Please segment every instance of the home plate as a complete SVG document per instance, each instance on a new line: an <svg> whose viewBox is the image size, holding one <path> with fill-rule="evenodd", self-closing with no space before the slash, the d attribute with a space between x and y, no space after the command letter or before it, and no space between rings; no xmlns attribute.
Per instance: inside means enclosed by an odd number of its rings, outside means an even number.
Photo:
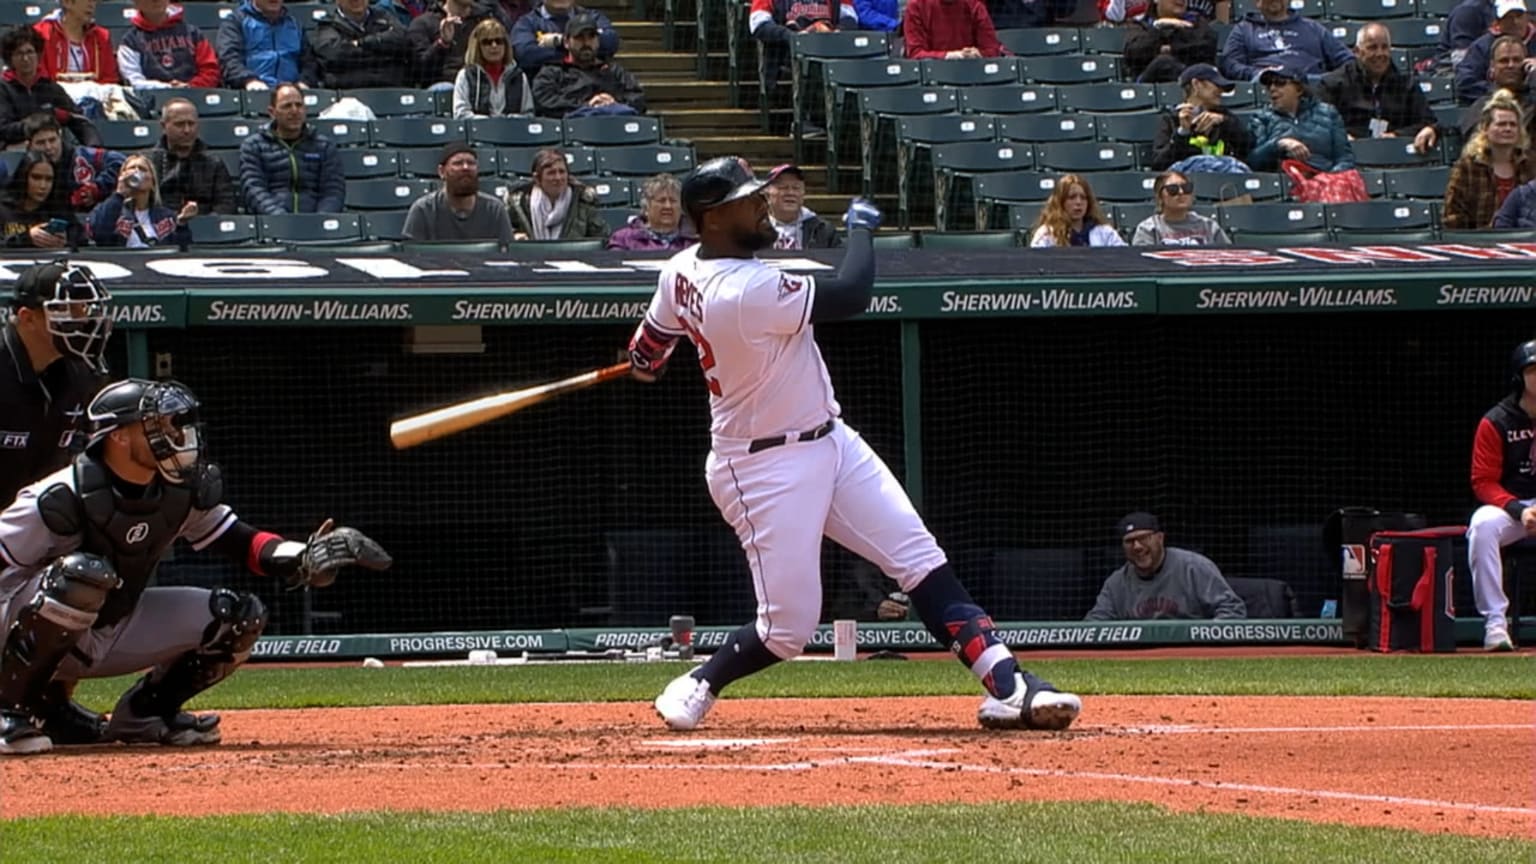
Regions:
<svg viewBox="0 0 1536 864"><path fill-rule="evenodd" d="M752 738L730 739L701 739L689 738L685 739L655 740L642 742L644 746L676 748L692 748L715 749L750 747L778 744L792 743L798 739L790 738Z"/></svg>

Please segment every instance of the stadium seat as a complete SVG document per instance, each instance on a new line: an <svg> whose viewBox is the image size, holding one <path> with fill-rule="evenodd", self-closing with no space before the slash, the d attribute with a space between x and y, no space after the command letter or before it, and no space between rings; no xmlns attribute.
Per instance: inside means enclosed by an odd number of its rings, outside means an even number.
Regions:
<svg viewBox="0 0 1536 864"><path fill-rule="evenodd" d="M1224 109L1240 109L1269 104L1268 94L1252 82L1236 82L1232 91L1222 95L1221 104ZM1157 101L1160 108L1171 110L1185 101L1184 89L1176 82L1166 82L1153 85L1157 93Z"/></svg>
<svg viewBox="0 0 1536 864"><path fill-rule="evenodd" d="M824 67L824 115L826 128L827 176L828 192L838 192L839 173L837 169L841 155L847 148L844 144L847 108L850 101L857 107L860 92L874 88L909 87L921 86L921 66L917 62L879 58L828 62Z"/></svg>
<svg viewBox="0 0 1536 864"><path fill-rule="evenodd" d="M183 20L201 30L210 41L214 39L217 31L223 20L233 13L238 4L194 2L183 5Z"/></svg>
<svg viewBox="0 0 1536 864"><path fill-rule="evenodd" d="M1428 154L1419 154L1413 148L1413 139L1410 135L1401 137L1370 139L1358 139L1351 143L1358 167L1390 167L1394 168L1421 167L1441 164L1439 149L1432 149Z"/></svg>
<svg viewBox="0 0 1536 864"><path fill-rule="evenodd" d="M997 30L998 41L1011 53L1022 58L1028 58L1050 55L1075 54L1080 51L1079 32L1074 28L1064 27L1060 28L1024 28Z"/></svg>
<svg viewBox="0 0 1536 864"><path fill-rule="evenodd" d="M1076 111L1095 113L1124 112L1150 112L1155 108L1157 96L1153 85L1125 82L1108 82L1092 84L1082 84L1070 87L1065 93L1069 101L1068 107Z"/></svg>
<svg viewBox="0 0 1536 864"><path fill-rule="evenodd" d="M1312 231L1326 231L1327 226L1326 215L1322 204L1269 203L1222 207L1216 214L1223 227L1230 232L1246 234L1287 234Z"/></svg>
<svg viewBox="0 0 1536 864"><path fill-rule="evenodd" d="M896 120L898 213L901 227L907 227L914 181L919 177L931 176L923 171L929 161L926 156L940 144L946 145L963 142L987 142L995 147L993 118L984 116L956 114L901 117Z"/></svg>
<svg viewBox="0 0 1536 864"><path fill-rule="evenodd" d="M610 234L626 226L630 217L639 213L635 208L628 206L609 206L598 209L598 215L604 222Z"/></svg>
<svg viewBox="0 0 1536 864"><path fill-rule="evenodd" d="M1446 166L1426 166L1418 169L1383 172L1388 196L1395 198L1400 198L1438 201L1443 200L1451 169Z"/></svg>
<svg viewBox="0 0 1536 864"><path fill-rule="evenodd" d="M497 240L473 241L406 241L399 243L401 251L409 253L451 253L476 256L499 255L506 251Z"/></svg>
<svg viewBox="0 0 1536 864"><path fill-rule="evenodd" d="M791 42L792 102L795 119L799 122L810 116L810 106L823 101L824 85L824 70L818 70L829 61L865 58L886 58L889 54L889 36L882 32L849 30L825 33L808 33L796 35ZM795 162L803 161L803 124L795 122ZM760 91L760 100L763 110L767 110L771 95ZM763 53L759 44L759 61L763 60Z"/></svg>
<svg viewBox="0 0 1536 864"><path fill-rule="evenodd" d="M371 138L370 122L338 119L322 119L312 118L310 122L320 134L330 138L338 147L367 146Z"/></svg>
<svg viewBox="0 0 1536 864"><path fill-rule="evenodd" d="M391 151L372 149L344 148L338 150L344 175L348 180L365 179L381 177L394 177L400 175L397 154Z"/></svg>
<svg viewBox="0 0 1536 864"><path fill-rule="evenodd" d="M355 213L307 213L299 214L264 215L257 217L258 229L263 242L279 242L291 244L333 243L362 240L362 233L359 215Z"/></svg>
<svg viewBox="0 0 1536 864"><path fill-rule="evenodd" d="M1088 55L1100 55L1121 56L1124 52L1124 44L1128 28L1124 26L1107 24L1102 26L1082 27L1079 34L1080 48L1081 52Z"/></svg>
<svg viewBox="0 0 1536 864"><path fill-rule="evenodd" d="M1096 120L1098 140L1113 141L1137 144L1151 144L1161 123L1162 114L1158 112L1142 112L1138 113L1097 115Z"/></svg>
<svg viewBox="0 0 1536 864"><path fill-rule="evenodd" d="M1013 248L1018 246L1016 231L1011 230L994 230L990 231L958 232L922 232L918 242L922 249L944 249L957 250Z"/></svg>
<svg viewBox="0 0 1536 864"><path fill-rule="evenodd" d="M351 180L346 183L346 205L349 209L364 210L384 210L407 209L418 198L435 189L437 184L433 182L401 178Z"/></svg>
<svg viewBox="0 0 1536 864"><path fill-rule="evenodd" d="M1069 172L1123 171L1135 168L1135 152L1131 145L1111 142L1096 142L1089 144L1070 142L1053 142L1039 145L1036 150L1036 163L1042 169Z"/></svg>
<svg viewBox="0 0 1536 864"><path fill-rule="evenodd" d="M1033 228L1043 207L1043 203L1033 203L1019 204L1009 204L1008 211L1008 224L1016 231L1020 232L1020 245L1027 247L1029 243L1029 233Z"/></svg>
<svg viewBox="0 0 1536 864"><path fill-rule="evenodd" d="M1087 178L1096 197L1102 201L1130 203L1145 203L1154 201L1153 187L1157 174L1149 172L1131 171L1113 171L1094 175Z"/></svg>
<svg viewBox="0 0 1536 864"><path fill-rule="evenodd" d="M286 10L300 23L301 27L307 31L312 30L317 22L327 14L331 4L316 2L286 3Z"/></svg>
<svg viewBox="0 0 1536 864"><path fill-rule="evenodd" d="M1195 189L1196 200L1206 202L1220 202L1246 195L1251 197L1253 201L1271 201L1280 199L1284 192L1279 174L1236 174L1195 172L1188 175Z"/></svg>
<svg viewBox="0 0 1536 864"><path fill-rule="evenodd" d="M1410 49L1435 47L1440 43L1445 24L1443 19L1406 18L1381 22L1386 26L1391 35L1391 41L1394 48Z"/></svg>
<svg viewBox="0 0 1536 864"><path fill-rule="evenodd" d="M1059 113L1046 116L1020 115L999 117L997 124L998 138L1005 140L1038 143L1093 140L1096 134L1096 120L1092 115L1064 114Z"/></svg>
<svg viewBox="0 0 1536 864"><path fill-rule="evenodd" d="M557 146L564 141L564 127L560 120L544 118L506 117L476 118L468 121L468 138L477 145L508 146L536 146L540 145Z"/></svg>
<svg viewBox="0 0 1536 864"><path fill-rule="evenodd" d="M8 2L0 3L0 26L23 25L31 25L57 7L51 3L46 5L40 0L23 0L19 2L15 0Z"/></svg>
<svg viewBox="0 0 1536 864"><path fill-rule="evenodd" d="M1327 230L1280 233L1260 232L1233 232L1229 230L1230 238L1236 246L1256 246L1269 248L1280 247L1319 246L1331 245L1334 241L1331 233Z"/></svg>
<svg viewBox="0 0 1536 864"><path fill-rule="evenodd" d="M661 142L662 132L659 118L644 116L596 116L570 119L564 121L564 137L566 143L596 146L620 146L654 144Z"/></svg>
<svg viewBox="0 0 1536 864"><path fill-rule="evenodd" d="M1437 76L1427 75L1418 77L1419 85L1429 104L1435 106L1454 104L1454 77L1447 75Z"/></svg>
<svg viewBox="0 0 1536 864"><path fill-rule="evenodd" d="M466 133L463 121L435 117L381 118L372 122L371 142L376 146L407 148L430 147L440 148L451 141L467 141Z"/></svg>
<svg viewBox="0 0 1536 864"><path fill-rule="evenodd" d="M399 175L403 177L428 178L436 178L442 152L442 147L425 147L421 148L400 150L393 153L380 151L398 160ZM478 174L482 177L498 174L498 152L489 148L477 148Z"/></svg>
<svg viewBox="0 0 1536 864"><path fill-rule="evenodd" d="M1461 3L1461 0L1417 0L1417 13L1420 17L1446 19L1454 8Z"/></svg>
<svg viewBox="0 0 1536 864"><path fill-rule="evenodd" d="M582 183L592 190L600 207L614 207L633 208L638 202L638 190L635 183L627 179L608 177L580 178Z"/></svg>
<svg viewBox="0 0 1536 864"><path fill-rule="evenodd" d="M1458 230L1441 228L1439 241L1446 243L1459 243L1479 245L1493 243L1516 242L1530 242L1536 239L1536 229L1518 229L1504 230L1492 229Z"/></svg>
<svg viewBox="0 0 1536 864"><path fill-rule="evenodd" d="M429 92L412 88L391 88L366 88L343 91L339 94L342 98L349 97L356 99L373 111L375 117L380 118L435 114L435 100Z"/></svg>
<svg viewBox="0 0 1536 864"><path fill-rule="evenodd" d="M990 227L992 209L995 205L1010 204L1020 202L1043 202L1049 197L1056 184L1056 175L1043 173L1018 171L979 175L973 181L977 230L984 230Z"/></svg>
<svg viewBox="0 0 1536 864"><path fill-rule="evenodd" d="M641 145L628 147L607 147L596 150L597 168L600 173L624 176L649 176L658 173L679 173L691 170L694 166L695 155L692 148L660 145Z"/></svg>
<svg viewBox="0 0 1536 864"><path fill-rule="evenodd" d="M108 28L122 28L131 26L131 20L135 12L133 4L129 2L110 2L110 0L105 0L97 5L93 16L96 23ZM113 44L119 44L115 40Z"/></svg>
<svg viewBox="0 0 1536 864"><path fill-rule="evenodd" d="M1342 45L1353 45L1358 31L1362 25L1360 22L1344 20L1335 20L1333 21L1322 22L1334 39Z"/></svg>
<svg viewBox="0 0 1536 864"><path fill-rule="evenodd" d="M272 91L268 90L241 90L242 113L248 117L268 117ZM320 112L333 105L339 98L334 90L311 88L303 92L303 97L309 116L314 119Z"/></svg>
<svg viewBox="0 0 1536 864"><path fill-rule="evenodd" d="M196 106L200 118L235 116L241 114L243 104L240 91L236 90L193 88L186 88L168 88L139 91L140 95L148 97L152 103L152 109L158 118L158 113L166 103L175 98L186 98Z"/></svg>
<svg viewBox="0 0 1536 864"><path fill-rule="evenodd" d="M888 135L886 130L894 127L895 118L902 116L944 114L953 113L958 107L957 90L946 87L920 86L870 89L858 93L860 160L862 171L862 194L872 196L875 188L885 188L889 178L876 176L892 152L885 147L888 140L894 149L894 133ZM827 161L829 190L835 191L836 164L829 136Z"/></svg>
<svg viewBox="0 0 1536 864"><path fill-rule="evenodd" d="M1333 19L1350 20L1373 20L1412 17L1416 12L1413 0L1324 0L1324 17Z"/></svg>
<svg viewBox="0 0 1536 864"><path fill-rule="evenodd" d="M1308 18L1321 18L1325 11L1322 0L1289 0L1287 5L1290 10ZM1257 0L1233 0L1230 20L1234 22L1239 21L1249 12L1258 12Z"/></svg>
<svg viewBox="0 0 1536 864"><path fill-rule="evenodd" d="M543 147L531 146L526 147L500 148L496 151L499 175L505 177L525 177L529 175L535 156ZM596 171L596 158L594 149L583 146L568 146L559 148L566 158L569 172L576 176L588 175Z"/></svg>
<svg viewBox="0 0 1536 864"><path fill-rule="evenodd" d="M957 86L970 87L1017 83L1019 79L1018 59L1009 57L946 60L926 59L921 61L922 83L935 86Z"/></svg>
<svg viewBox="0 0 1536 864"><path fill-rule="evenodd" d="M1391 245L1417 243L1431 243L1438 242L1440 238L1439 233L1430 227L1414 230L1403 230L1399 229L1380 231L1338 230L1334 232L1334 241L1339 244L1354 245Z"/></svg>
<svg viewBox="0 0 1536 864"><path fill-rule="evenodd" d="M1078 55L1055 55L1051 56L1024 58L1021 75L1026 82L1053 84L1080 84L1115 80L1119 74L1119 58L1100 56Z"/></svg>
<svg viewBox="0 0 1536 864"><path fill-rule="evenodd" d="M253 244L259 239L255 217L247 215L235 215L211 214L194 217L188 222L193 244L197 246L232 246Z"/></svg>
<svg viewBox="0 0 1536 864"><path fill-rule="evenodd" d="M1328 226L1337 232L1378 232L1433 227L1433 212L1429 203L1403 200L1384 200L1359 203L1328 205Z"/></svg>
<svg viewBox="0 0 1536 864"><path fill-rule="evenodd" d="M576 254L601 251L606 247L606 238L587 238L589 239L544 241L521 241L513 244L509 251L517 257L531 257L568 254ZM522 255L515 255L519 252L525 253Z"/></svg>
<svg viewBox="0 0 1536 864"><path fill-rule="evenodd" d="M973 202L969 194L971 179L976 175L985 173L1026 171L1034 168L1033 146L1020 142L959 142L935 149L932 155L934 178L935 225L941 231L950 229L949 213L972 213L974 209L966 209Z"/></svg>
<svg viewBox="0 0 1536 864"><path fill-rule="evenodd" d="M1156 214L1156 205L1152 203L1143 203L1139 204L1117 204L1112 209L1111 219L1123 238L1128 244L1133 237L1137 226L1143 221Z"/></svg>
<svg viewBox="0 0 1536 864"><path fill-rule="evenodd" d="M878 250L903 250L917 248L916 237L913 232L905 231L901 232L879 232L872 237L873 247Z"/></svg>
<svg viewBox="0 0 1536 864"><path fill-rule="evenodd" d="M0 187L3 187L20 162L24 155L24 151L18 150L2 150L0 154L0 178L6 178L0 181Z"/></svg>
<svg viewBox="0 0 1536 864"><path fill-rule="evenodd" d="M374 211L364 214L362 218L363 233L366 238L372 240L399 240L404 239L403 229L408 212L408 208L398 210Z"/></svg>
<svg viewBox="0 0 1536 864"><path fill-rule="evenodd" d="M138 120L136 121L96 122L95 126L100 136L102 145L108 149L119 151L132 151L154 147L159 141L161 134L160 123L152 120Z"/></svg>
<svg viewBox="0 0 1536 864"><path fill-rule="evenodd" d="M981 87L960 87L960 109L966 113L1009 114L1031 114L1057 111L1056 88L1048 86L1024 85L1005 85Z"/></svg>

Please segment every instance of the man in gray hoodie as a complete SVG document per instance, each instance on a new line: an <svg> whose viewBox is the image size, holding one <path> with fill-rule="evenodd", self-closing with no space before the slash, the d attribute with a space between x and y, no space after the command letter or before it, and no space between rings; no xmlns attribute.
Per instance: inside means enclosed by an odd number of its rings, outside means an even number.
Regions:
<svg viewBox="0 0 1536 864"><path fill-rule="evenodd" d="M1338 41L1326 27L1291 10L1285 0L1258 0L1258 11L1249 13L1233 27L1219 56L1218 65L1225 77L1240 81L1257 81L1265 69L1284 67L1298 69L1307 74L1307 83L1316 83L1324 73L1348 64L1354 57L1347 47Z"/></svg>
<svg viewBox="0 0 1536 864"><path fill-rule="evenodd" d="M1174 547L1166 547L1159 519L1150 513L1138 512L1126 515L1116 526L1128 562L1109 575L1092 610L1086 616L1086 620L1105 620L1174 618L1193 619L1244 619L1247 615L1244 603L1235 593L1212 561L1197 553Z"/></svg>

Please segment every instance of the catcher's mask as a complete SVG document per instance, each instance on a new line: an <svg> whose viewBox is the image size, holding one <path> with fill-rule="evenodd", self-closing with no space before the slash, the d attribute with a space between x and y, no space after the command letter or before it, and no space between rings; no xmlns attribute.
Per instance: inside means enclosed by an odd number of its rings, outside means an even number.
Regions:
<svg viewBox="0 0 1536 864"><path fill-rule="evenodd" d="M95 445L112 430L136 422L141 426L160 473L169 483L182 484L198 476L202 468L203 437L198 401L188 387L175 381L159 382L131 378L108 385L94 397L87 410L93 429L91 444Z"/></svg>
<svg viewBox="0 0 1536 864"><path fill-rule="evenodd" d="M108 308L112 296L88 267L63 261L36 265L25 270L17 279L13 304L17 308L28 308L42 312L56 350L63 354L80 358L100 375L107 374L104 352L113 324Z"/></svg>

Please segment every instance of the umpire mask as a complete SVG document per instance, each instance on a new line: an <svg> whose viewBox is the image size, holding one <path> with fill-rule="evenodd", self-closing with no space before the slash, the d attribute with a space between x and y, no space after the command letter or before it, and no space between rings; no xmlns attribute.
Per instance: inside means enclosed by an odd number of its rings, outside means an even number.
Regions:
<svg viewBox="0 0 1536 864"><path fill-rule="evenodd" d="M16 282L16 305L41 310L56 350L66 356L74 356L84 360L99 376L107 373L104 353L113 325L109 311L111 295L88 267L62 262L35 265L23 272Z"/></svg>

